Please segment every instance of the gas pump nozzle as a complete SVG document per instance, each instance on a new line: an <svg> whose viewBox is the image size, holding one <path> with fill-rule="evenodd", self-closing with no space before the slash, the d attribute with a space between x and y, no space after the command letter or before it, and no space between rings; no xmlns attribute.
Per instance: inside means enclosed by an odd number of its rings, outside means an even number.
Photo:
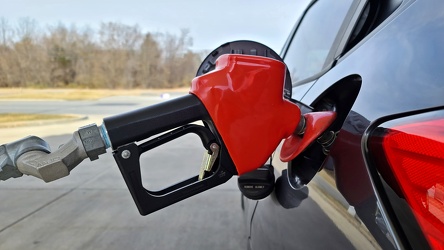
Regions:
<svg viewBox="0 0 444 250"><path fill-rule="evenodd" d="M277 60L263 57L242 55L222 55L217 59L215 70L193 79L190 92L185 96L132 112L104 119L103 125L106 129L115 159L141 214L145 215L204 191L224 183L234 175L241 175L262 166L283 139L291 135L299 124L301 113L298 106L283 97L286 68L285 64ZM198 135L209 154L209 159L202 173L159 191L151 191L144 188L142 183L139 158L142 153L189 133L193 133ZM191 124L196 121L202 121L204 126ZM146 139L151 138L139 145L135 143ZM164 133L156 137L150 138L160 133Z"/></svg>

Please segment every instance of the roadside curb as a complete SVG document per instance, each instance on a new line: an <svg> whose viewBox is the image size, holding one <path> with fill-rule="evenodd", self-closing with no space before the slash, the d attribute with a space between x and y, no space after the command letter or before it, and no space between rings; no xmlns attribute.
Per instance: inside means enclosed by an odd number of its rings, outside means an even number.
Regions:
<svg viewBox="0 0 444 250"><path fill-rule="evenodd" d="M74 116L71 118L51 119L43 120L26 121L16 122L11 122L0 124L0 129L7 128L24 127L41 126L59 124L63 124L80 121L82 120L86 120L90 117L82 115L67 114L63 114L65 115Z"/></svg>

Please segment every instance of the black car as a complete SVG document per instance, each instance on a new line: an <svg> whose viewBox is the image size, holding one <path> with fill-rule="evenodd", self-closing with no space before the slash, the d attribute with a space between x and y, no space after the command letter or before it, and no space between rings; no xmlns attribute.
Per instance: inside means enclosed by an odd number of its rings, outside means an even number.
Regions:
<svg viewBox="0 0 444 250"><path fill-rule="evenodd" d="M318 0L310 3L290 35L282 51L282 55L292 77L292 97L316 110L334 110L338 116L332 128L334 142L330 142L328 146L313 146L286 165L279 160L279 151L274 154L272 161L277 179L274 192L266 198L258 201L241 198L249 235L249 249L427 249L442 249L444 245L444 15L444 2L429 0L344 0L338 1ZM308 186L299 186L291 184L296 179L302 179Z"/></svg>
<svg viewBox="0 0 444 250"><path fill-rule="evenodd" d="M284 46L282 55L289 71L284 77L285 65L274 60L244 55L223 56L222 67L212 75L207 73L219 65L214 59L221 54L243 54L244 50L232 49L231 45L259 44L241 41L223 45L208 56L199 69L189 94L165 102L107 118L101 126L92 124L75 131L69 142L52 152L46 142L36 137L29 137L0 147L0 180L30 174L49 182L65 176L84 159L96 160L110 148L140 213L146 215L224 183L234 175L239 174L239 186L244 195L241 201L248 232L248 249L444 249L444 66L444 2L435 0L314 0L307 7ZM315 141L304 146L300 154L284 163L280 159L287 160L285 142L273 155L268 164L256 170L258 164L242 161L242 169L235 165L227 141L240 150L235 159L266 160L279 141L268 151L256 151L261 142L251 140L251 131L269 138L276 127L244 115L252 113L249 104L257 100L272 99L267 89L268 85L262 85L260 95L251 95L252 81L242 87L242 96L234 101L231 94L239 90L239 80L231 74L266 84L272 77L262 77L235 70L231 58L244 58L237 64L256 72L256 66L266 69L279 64L279 81L284 80L284 97L286 105L292 105L291 111L281 109L281 114L292 114L295 110L302 111L289 120L287 116L273 116L276 112L270 108L267 121L279 121L281 128L305 114L334 113L334 119ZM190 133L198 135L207 155L200 174L161 190L148 190L143 186L140 162L141 154ZM289 132L306 138L310 123L295 123ZM74 190L77 186L7 226L17 225L38 211ZM260 50L253 47L247 51L252 55L265 55L275 59L280 56L260 46ZM154 230L137 230L167 239L171 238L153 222ZM238 125L259 124L267 129L252 130ZM186 232L172 216L173 223L168 226ZM224 217L219 214L204 222L210 224ZM111 246L121 239L112 231ZM120 217L127 225L135 222L125 215ZM104 196L106 207L117 202ZM221 132L231 131L234 127L237 132L224 137ZM197 223L195 216L191 216L186 226ZM216 233L214 237L226 244L227 239ZM41 242L30 237L28 243L35 245ZM273 105L255 108L255 114ZM198 210L210 210L197 201ZM63 227L54 227L50 233L67 227L56 220ZM200 120L204 121L204 126L190 123ZM217 229L228 231L222 222ZM281 98L280 89L273 98ZM11 230L10 235L23 236ZM240 105L242 112L233 112ZM119 220L108 215L109 221ZM76 210L89 214L84 208ZM101 231L97 241L101 245ZM104 212L96 208L96 214ZM224 100L228 105L219 105Z"/></svg>

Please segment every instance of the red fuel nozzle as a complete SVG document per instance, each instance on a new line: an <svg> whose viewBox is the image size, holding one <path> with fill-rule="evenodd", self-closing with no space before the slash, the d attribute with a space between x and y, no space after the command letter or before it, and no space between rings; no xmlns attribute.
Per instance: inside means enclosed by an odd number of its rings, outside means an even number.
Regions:
<svg viewBox="0 0 444 250"><path fill-rule="evenodd" d="M194 79L189 95L128 113L108 118L104 122L112 146L114 150L113 154L137 206L143 216L226 182L234 175L241 175L261 167L276 148L282 139L289 137L297 127L301 116L301 111L297 105L284 98L284 87L287 70L285 64L277 60L264 57L229 54L221 56L217 59L215 69ZM210 155L200 175L191 177L166 188L155 191L143 188L140 166L140 155L152 149L189 133L197 134ZM204 126L189 123L199 120L203 122Z"/></svg>
<svg viewBox="0 0 444 250"><path fill-rule="evenodd" d="M224 183L234 175L241 175L263 166L282 140L291 136L297 128L301 118L301 110L297 105L284 97L284 85L286 81L287 69L283 62L266 57L234 54L226 54L220 56L216 61L215 69L207 73L193 79L190 94L169 101L117 116L105 119L104 123L114 150L113 154L131 193L141 214L145 215L204 191ZM139 160L141 154L189 133L197 134L208 153L209 160L204 163L200 174L161 190L154 191L143 188ZM189 123L202 120L204 126Z"/></svg>
<svg viewBox="0 0 444 250"><path fill-rule="evenodd" d="M239 175L257 169L265 163L282 139L289 137L297 127L301 116L301 111L297 105L283 98L286 67L284 63L274 59L256 56L236 55L222 55L217 59L215 70L195 78L192 82L191 93L197 96L205 106L233 161Z"/></svg>

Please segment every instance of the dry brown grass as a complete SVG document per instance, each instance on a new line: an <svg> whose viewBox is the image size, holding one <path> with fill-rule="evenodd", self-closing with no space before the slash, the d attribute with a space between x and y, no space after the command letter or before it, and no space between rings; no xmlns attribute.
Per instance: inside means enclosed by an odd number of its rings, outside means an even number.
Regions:
<svg viewBox="0 0 444 250"><path fill-rule="evenodd" d="M10 123L37 120L41 120L62 119L67 119L72 118L75 116L66 115L62 115L42 114L32 114L12 113L6 113L4 114L0 114L0 123Z"/></svg>
<svg viewBox="0 0 444 250"><path fill-rule="evenodd" d="M170 89L143 89L127 90L117 89L113 90L107 89L38 89L6 88L0 88L0 100L23 99L28 99L69 100L94 100L112 96L139 96L145 94L153 94L167 92L181 92L188 91L190 88Z"/></svg>
<svg viewBox="0 0 444 250"><path fill-rule="evenodd" d="M66 115L44 114L36 114L16 113L5 113L0 115L0 128L8 128L25 126L30 125L34 125L43 124L46 122L54 122L62 120L76 119L79 117L72 115Z"/></svg>

